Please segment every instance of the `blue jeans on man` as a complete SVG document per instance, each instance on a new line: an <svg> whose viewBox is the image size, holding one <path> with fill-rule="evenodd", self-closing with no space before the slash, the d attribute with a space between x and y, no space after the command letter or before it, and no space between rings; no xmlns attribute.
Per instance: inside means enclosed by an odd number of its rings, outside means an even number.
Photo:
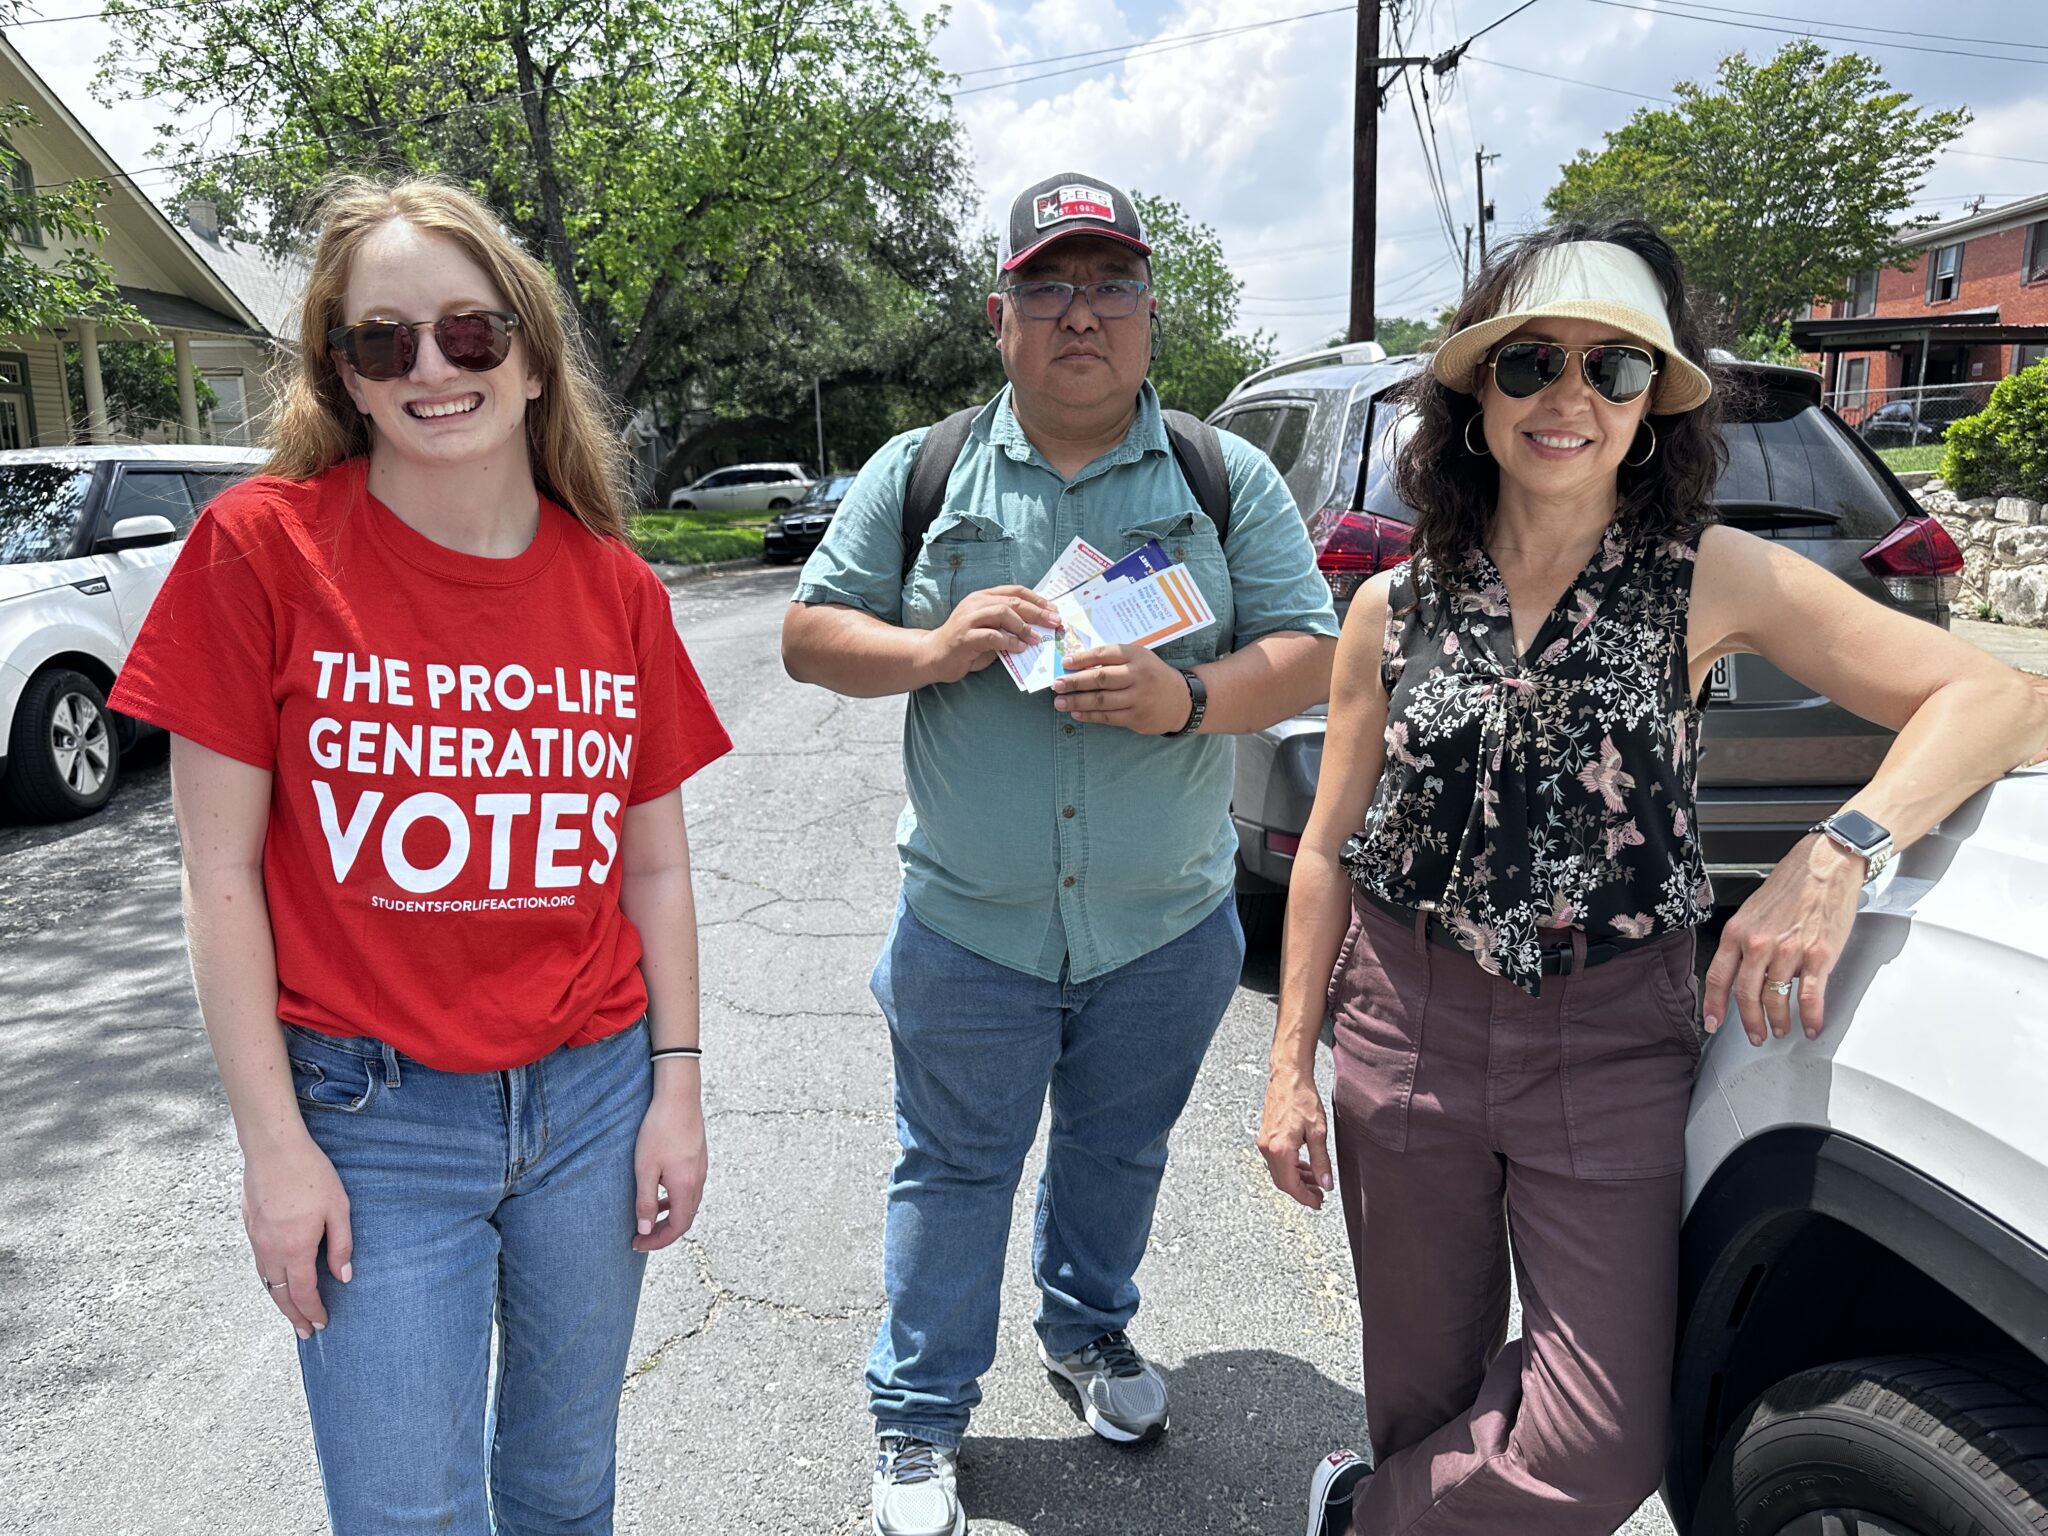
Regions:
<svg viewBox="0 0 2048 1536"><path fill-rule="evenodd" d="M935 933L902 904L870 983L891 1030L900 1154L889 1185L884 1264L887 1311L868 1362L867 1381L877 1429L955 1449L981 1396L978 1381L994 1359L1004 1258L1015 1192L1048 1095L1051 1125L1034 1229L1033 1272L1042 1297L1034 1325L1049 1354L1061 1357L1129 1324L1140 1300L1133 1277L1147 1243L1171 1134L1240 974L1245 942L1229 895L1192 930L1125 965L1084 983L1039 978L991 961Z"/></svg>

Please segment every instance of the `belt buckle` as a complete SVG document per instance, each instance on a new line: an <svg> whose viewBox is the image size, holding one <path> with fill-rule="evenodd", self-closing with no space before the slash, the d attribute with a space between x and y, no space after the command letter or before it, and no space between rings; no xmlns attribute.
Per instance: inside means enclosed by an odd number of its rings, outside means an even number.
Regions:
<svg viewBox="0 0 2048 1536"><path fill-rule="evenodd" d="M1571 945L1543 948L1539 973L1567 977L1574 972L1574 951Z"/></svg>

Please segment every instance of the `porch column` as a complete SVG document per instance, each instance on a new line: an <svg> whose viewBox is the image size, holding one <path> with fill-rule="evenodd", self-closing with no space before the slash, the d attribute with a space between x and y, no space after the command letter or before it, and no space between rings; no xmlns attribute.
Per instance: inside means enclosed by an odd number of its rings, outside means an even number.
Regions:
<svg viewBox="0 0 2048 1536"><path fill-rule="evenodd" d="M97 322L91 319L79 318L74 323L75 338L80 349L86 409L85 433L88 443L107 443L111 438L98 351Z"/></svg>
<svg viewBox="0 0 2048 1536"><path fill-rule="evenodd" d="M181 332L172 334L172 342L181 422L186 443L198 443L201 439L188 337Z"/></svg>

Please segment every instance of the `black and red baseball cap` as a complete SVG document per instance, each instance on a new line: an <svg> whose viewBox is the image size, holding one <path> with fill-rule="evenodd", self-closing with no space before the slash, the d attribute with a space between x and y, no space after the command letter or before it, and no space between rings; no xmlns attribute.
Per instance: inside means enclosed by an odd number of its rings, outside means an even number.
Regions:
<svg viewBox="0 0 2048 1536"><path fill-rule="evenodd" d="M1138 212L1130 196L1102 179L1077 172L1062 172L1034 184L1015 197L999 242L999 272L1010 273L1057 240L1078 235L1090 235L1119 241L1148 256L1152 253Z"/></svg>

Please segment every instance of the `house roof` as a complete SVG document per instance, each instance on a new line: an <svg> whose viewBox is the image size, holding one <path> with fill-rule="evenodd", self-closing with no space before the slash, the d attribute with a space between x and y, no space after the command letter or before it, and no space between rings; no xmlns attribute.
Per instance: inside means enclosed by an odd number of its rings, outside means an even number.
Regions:
<svg viewBox="0 0 2048 1536"><path fill-rule="evenodd" d="M128 286L119 286L118 294L153 325L166 330L180 330L227 336L241 336L260 340L264 333L237 320L181 295Z"/></svg>
<svg viewBox="0 0 2048 1536"><path fill-rule="evenodd" d="M110 233L134 242L132 248L171 276L193 310L187 321L172 322L176 327L237 336L263 334L263 324L238 293L181 237L168 217L144 194L10 43L0 34L0 83L7 97L19 96L39 120L41 133L70 139L92 176L108 182L108 195L98 214Z"/></svg>
<svg viewBox="0 0 2048 1536"><path fill-rule="evenodd" d="M2048 324L2002 323L1997 307L1969 311L1796 320L1791 325L1792 344L1807 352L1877 350L1924 341L1979 345L2048 342Z"/></svg>
<svg viewBox="0 0 2048 1536"><path fill-rule="evenodd" d="M2000 232L2048 217L2048 191L1997 207L1992 208L1912 232L1904 238L1903 244L1910 249L1952 244L1957 240Z"/></svg>
<svg viewBox="0 0 2048 1536"><path fill-rule="evenodd" d="M272 337L289 342L297 340L300 305L311 264L299 255L273 256L259 246L218 234L202 234L188 224L177 225L179 233L205 263L242 299Z"/></svg>

